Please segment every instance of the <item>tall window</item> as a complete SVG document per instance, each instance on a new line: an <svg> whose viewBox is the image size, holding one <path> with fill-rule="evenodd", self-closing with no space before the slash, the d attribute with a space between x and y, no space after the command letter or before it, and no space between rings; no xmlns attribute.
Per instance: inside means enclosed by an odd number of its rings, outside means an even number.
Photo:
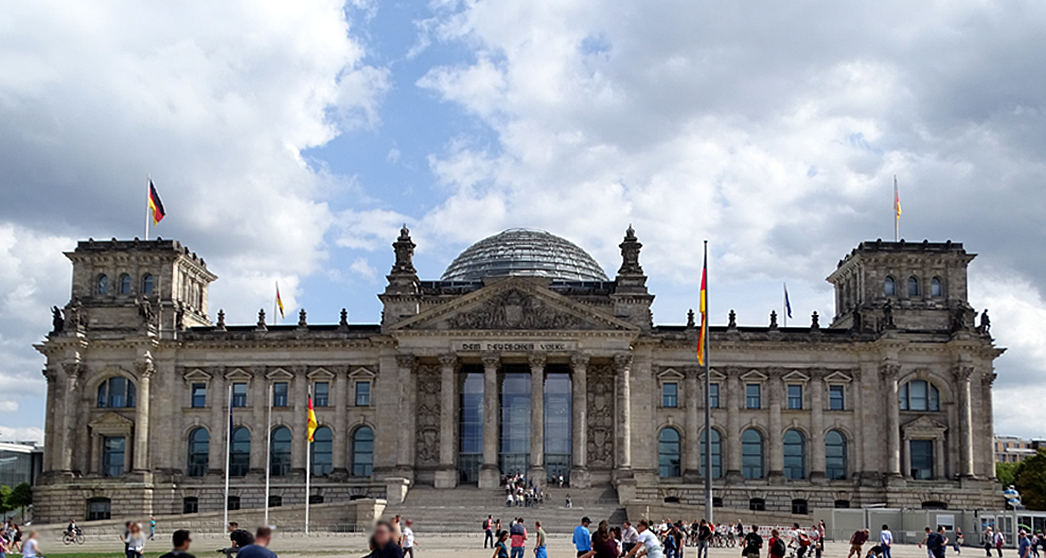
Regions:
<svg viewBox="0 0 1046 558"><path fill-rule="evenodd" d="M355 387L355 406L370 406L371 384L369 381L357 381Z"/></svg>
<svg viewBox="0 0 1046 558"><path fill-rule="evenodd" d="M122 475L124 471L126 438L122 437L104 437L103 442L102 468L103 476L108 477L118 477Z"/></svg>
<svg viewBox="0 0 1046 558"><path fill-rule="evenodd" d="M901 410L922 411L940 411L939 391L936 387L924 380L913 380L901 386L899 393L899 404Z"/></svg>
<svg viewBox="0 0 1046 558"><path fill-rule="evenodd" d="M793 410L799 410L803 408L802 385L796 384L787 385L787 401L788 409Z"/></svg>
<svg viewBox="0 0 1046 558"><path fill-rule="evenodd" d="M845 406L844 391L844 386L840 385L831 385L829 388L829 410L844 410Z"/></svg>
<svg viewBox="0 0 1046 558"><path fill-rule="evenodd" d="M662 385L662 407L673 408L678 407L678 384L669 382Z"/></svg>
<svg viewBox="0 0 1046 558"><path fill-rule="evenodd" d="M232 395L232 407L246 407L247 403L247 384L245 383L238 382L233 384Z"/></svg>
<svg viewBox="0 0 1046 558"><path fill-rule="evenodd" d="M918 480L929 480L934 478L934 461L933 440L911 440L909 447L910 451L911 477Z"/></svg>
<svg viewBox="0 0 1046 558"><path fill-rule="evenodd" d="M763 442L763 437L759 431L749 428L742 435L742 469L743 477L747 479L758 479L763 477L763 465L764 461Z"/></svg>
<svg viewBox="0 0 1046 558"><path fill-rule="evenodd" d="M711 451L712 467L712 478L722 478L722 468L721 437L719 431L712 429L710 431L712 453ZM706 475L707 465L707 450L705 437L705 433L702 431L700 443L700 466L702 476Z"/></svg>
<svg viewBox="0 0 1046 558"><path fill-rule="evenodd" d="M784 463L784 471L785 477L791 480L799 480L805 478L805 439L802 433L797 430L792 429L785 432L783 439Z"/></svg>
<svg viewBox="0 0 1046 558"><path fill-rule="evenodd" d="M913 276L908 278L907 286L908 284L908 295L911 297L916 297L920 295L920 287L918 279Z"/></svg>
<svg viewBox="0 0 1046 558"><path fill-rule="evenodd" d="M104 295L108 294L109 286L109 281L107 276L103 274L98 277L97 282L97 294Z"/></svg>
<svg viewBox="0 0 1046 558"><path fill-rule="evenodd" d="M119 279L119 294L123 295L127 295L131 293L131 280L130 276L126 274L122 274Z"/></svg>
<svg viewBox="0 0 1046 558"><path fill-rule="evenodd" d="M291 433L289 428L281 426L274 429L271 436L270 455L270 471L272 476L284 476L290 473L291 467Z"/></svg>
<svg viewBox="0 0 1046 558"><path fill-rule="evenodd" d="M230 476L239 477L246 476L250 468L250 445L251 447L250 432L244 427L236 427L233 430L230 442L229 471Z"/></svg>
<svg viewBox="0 0 1046 558"><path fill-rule="evenodd" d="M195 477L201 477L206 475L209 465L209 433L206 429L201 427L193 430L189 435L188 456L188 464L187 468L188 476Z"/></svg>
<svg viewBox="0 0 1046 558"><path fill-rule="evenodd" d="M206 404L206 397L207 387L205 383L193 383L191 386L191 406L194 408L203 408Z"/></svg>
<svg viewBox="0 0 1046 558"><path fill-rule="evenodd" d="M315 476L325 476L330 474L333 464L333 437L331 429L325 426L321 426L314 431L314 441L310 444L311 464L311 473Z"/></svg>
<svg viewBox="0 0 1046 558"><path fill-rule="evenodd" d="M123 377L118 376L114 376L105 381L99 386L97 394L97 406L100 408L133 408L136 404L136 388L134 383Z"/></svg>
<svg viewBox="0 0 1046 558"><path fill-rule="evenodd" d="M500 406L500 439L499 466L502 473L508 475L519 473L525 474L529 464L530 437L531 377L530 373L506 372L501 382Z"/></svg>
<svg viewBox="0 0 1046 558"><path fill-rule="evenodd" d="M111 501L107 498L93 498L87 501L87 521L108 520L111 518Z"/></svg>
<svg viewBox="0 0 1046 558"><path fill-rule="evenodd" d="M154 279L152 274L146 273L142 278L142 294L152 294L154 290Z"/></svg>
<svg viewBox="0 0 1046 558"><path fill-rule="evenodd" d="M460 433L458 467L461 483L474 483L478 482L479 471L482 464L482 451L484 422L483 418L484 374L471 372L465 374L460 393Z"/></svg>
<svg viewBox="0 0 1046 558"><path fill-rule="evenodd" d="M896 289L895 280L891 277L887 276L884 281L884 292L886 296L896 296Z"/></svg>
<svg viewBox="0 0 1046 558"><path fill-rule="evenodd" d="M273 407L288 407L288 382L277 382L273 384Z"/></svg>
<svg viewBox="0 0 1046 558"><path fill-rule="evenodd" d="M746 384L746 407L749 409L759 409L761 406L761 388L760 384Z"/></svg>
<svg viewBox="0 0 1046 558"><path fill-rule="evenodd" d="M315 407L325 407L329 406L329 390L330 386L329 382L315 382L313 388L313 399Z"/></svg>
<svg viewBox="0 0 1046 558"><path fill-rule="evenodd" d="M826 475L829 480L844 480L847 476L847 447L845 435L841 432L836 430L832 430L827 433L825 437L825 445Z"/></svg>
<svg viewBox="0 0 1046 558"><path fill-rule="evenodd" d="M709 386L709 398L710 408L720 408L720 398L719 383L710 383Z"/></svg>
<svg viewBox="0 0 1046 558"><path fill-rule="evenodd" d="M354 432L352 440L351 471L351 476L362 477L370 476L372 472L373 462L374 435L371 428L364 426L359 428Z"/></svg>
<svg viewBox="0 0 1046 558"><path fill-rule="evenodd" d="M673 428L664 428L659 435L659 469L660 477L665 478L681 477L680 462L680 435L678 431Z"/></svg>
<svg viewBox="0 0 1046 558"><path fill-rule="evenodd" d="M941 280L937 277L933 277L931 281L931 293L930 293L932 297L939 297L943 296L943 292Z"/></svg>
<svg viewBox="0 0 1046 558"><path fill-rule="evenodd" d="M572 447L572 384L570 376L566 369L553 365L548 368L544 386L544 462L547 482L554 482L561 475L568 478L571 467Z"/></svg>

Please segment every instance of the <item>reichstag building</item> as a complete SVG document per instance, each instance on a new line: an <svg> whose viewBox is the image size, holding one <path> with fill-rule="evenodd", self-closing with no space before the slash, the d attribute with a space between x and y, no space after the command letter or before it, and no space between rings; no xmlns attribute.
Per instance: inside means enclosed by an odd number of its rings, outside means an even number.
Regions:
<svg viewBox="0 0 1046 558"><path fill-rule="evenodd" d="M819 507L996 508L1000 502L994 477L992 404L993 362L1003 351L993 345L986 314L979 318L967 300L967 266L974 257L958 243L861 242L826 277L835 288L835 316L822 326L816 314L796 327L780 327L773 313L758 327L738 326L732 311L726 324L711 327L711 444L703 445L704 370L696 364L696 325L655 325L635 231L625 232L614 278L577 244L543 231L512 229L479 241L456 257L439 280L422 280L412 264L415 246L406 227L395 240L380 324L348 323L312 324L303 310L296 325L268 325L263 311L255 324L232 325L209 305L208 287L216 278L201 258L175 240L82 241L68 254L73 270L71 300L54 311L54 329L37 348L47 359L46 450L36 504L37 522L212 511L263 507L266 460L272 465L272 506L305 502L307 393L313 392L319 425L311 453L311 502L330 502L385 495L408 484L451 490L467 484L494 491L503 475L519 472L540 479L562 477L572 487L615 487L621 502L703 503L703 475L713 476L716 506L796 513ZM222 501L231 390L230 497ZM274 403L272 431L266 431L269 397ZM711 472L703 469L705 451L712 452Z"/></svg>

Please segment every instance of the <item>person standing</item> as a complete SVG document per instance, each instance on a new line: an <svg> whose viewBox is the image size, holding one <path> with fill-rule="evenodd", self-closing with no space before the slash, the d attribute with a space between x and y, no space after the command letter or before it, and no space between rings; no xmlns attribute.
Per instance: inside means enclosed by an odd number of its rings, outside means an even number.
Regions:
<svg viewBox="0 0 1046 558"><path fill-rule="evenodd" d="M527 539L527 532L523 524L523 518L517 518L510 528L511 546L510 558L524 558L525 554L525 543Z"/></svg>
<svg viewBox="0 0 1046 558"><path fill-rule="evenodd" d="M784 558L787 551L787 547L778 530L773 528L771 531L771 536L768 543L768 558ZM858 558L862 558L859 555Z"/></svg>
<svg viewBox="0 0 1046 558"><path fill-rule="evenodd" d="M746 558L760 558L761 550L763 543L763 539L758 533L758 526L754 524L750 526L750 532L744 536L742 543L743 555Z"/></svg>
<svg viewBox="0 0 1046 558"><path fill-rule="evenodd" d="M159 558L196 558L193 555L188 553L189 548L192 541L188 530L184 530L180 529L175 531L172 536L172 550Z"/></svg>
<svg viewBox="0 0 1046 558"><path fill-rule="evenodd" d="M881 528L879 539L879 543L883 558L892 558L891 552L893 541L893 536L887 524L883 524Z"/></svg>
<svg viewBox="0 0 1046 558"><path fill-rule="evenodd" d="M708 548L713 535L710 526L705 519L701 519L698 529L697 544L697 558L708 558Z"/></svg>
<svg viewBox="0 0 1046 558"><path fill-rule="evenodd" d="M126 558L142 558L142 554L144 550L145 542L145 537L141 530L141 526L136 522L131 522L129 530L129 534L125 541L126 547Z"/></svg>
<svg viewBox="0 0 1046 558"><path fill-rule="evenodd" d="M24 542L21 550L22 554L22 558L44 558L39 555L38 543L37 539L39 534L35 531L30 531L27 538Z"/></svg>
<svg viewBox="0 0 1046 558"><path fill-rule="evenodd" d="M822 558L823 550L823 541L819 530L817 525L813 525L811 530L810 537L812 545L816 558Z"/></svg>
<svg viewBox="0 0 1046 558"><path fill-rule="evenodd" d="M634 526L629 521L625 521L623 524L624 528L622 536L622 550L624 554L628 553L634 548L638 541L638 532Z"/></svg>
<svg viewBox="0 0 1046 558"><path fill-rule="evenodd" d="M580 557L592 550L591 539L591 534L588 528L590 524L590 519L586 516L582 518L580 525L574 528L572 540L577 552L576 556Z"/></svg>
<svg viewBox="0 0 1046 558"><path fill-rule="evenodd" d="M150 516L150 531L149 540L154 541L155 534L156 532L156 528L157 524L154 516Z"/></svg>
<svg viewBox="0 0 1046 558"><path fill-rule="evenodd" d="M639 558L644 555L648 558L663 558L661 545L656 535L651 531L649 521L645 519L639 521L638 526L639 537L636 546L627 554L622 558Z"/></svg>
<svg viewBox="0 0 1046 558"><path fill-rule="evenodd" d="M541 521L536 521L535 524L536 531L535 532L536 539L535 550L535 558L548 558L546 546L547 538L546 532L543 530Z"/></svg>
<svg viewBox="0 0 1046 558"><path fill-rule="evenodd" d="M371 552L367 558L403 558L403 550L394 539L394 528L388 521L380 521L375 524L370 540ZM507 553L502 558L507 558Z"/></svg>
<svg viewBox="0 0 1046 558"><path fill-rule="evenodd" d="M994 533L992 527L988 526L985 530L982 537L982 544L988 558L992 557L991 556L991 550L993 546Z"/></svg>
<svg viewBox="0 0 1046 558"><path fill-rule="evenodd" d="M494 524L493 520L492 515L488 515L488 517L483 523L483 528L485 533L484 538L484 549L487 549L488 540L492 548L494 544L493 528Z"/></svg>
<svg viewBox="0 0 1046 558"><path fill-rule="evenodd" d="M1025 530L1021 529L1018 534L1018 554L1019 558L1029 558L1030 552L1031 542Z"/></svg>
<svg viewBox="0 0 1046 558"><path fill-rule="evenodd" d="M402 533L403 535L402 546L405 556L409 555L410 558L414 558L414 548L416 545L414 533L412 529L412 519L406 519Z"/></svg>

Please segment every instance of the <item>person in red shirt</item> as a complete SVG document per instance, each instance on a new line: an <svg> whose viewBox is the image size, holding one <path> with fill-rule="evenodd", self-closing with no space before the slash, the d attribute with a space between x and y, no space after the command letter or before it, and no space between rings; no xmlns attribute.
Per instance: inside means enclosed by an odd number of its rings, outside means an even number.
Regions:
<svg viewBox="0 0 1046 558"><path fill-rule="evenodd" d="M768 545L768 558L784 558L787 550L786 544L780 535L777 529L773 529L771 532L771 536Z"/></svg>
<svg viewBox="0 0 1046 558"><path fill-rule="evenodd" d="M516 523L510 528L511 544L511 558L524 558L525 552L525 543L527 539L527 532L523 524L523 518L517 518Z"/></svg>

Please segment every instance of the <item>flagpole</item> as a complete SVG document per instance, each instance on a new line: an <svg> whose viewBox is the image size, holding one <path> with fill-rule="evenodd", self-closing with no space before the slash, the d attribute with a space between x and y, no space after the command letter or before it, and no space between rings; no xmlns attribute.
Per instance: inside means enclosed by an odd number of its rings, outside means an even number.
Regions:
<svg viewBox="0 0 1046 558"><path fill-rule="evenodd" d="M894 182L895 198L894 205L895 227L895 242L899 241L899 218L900 216L898 211L899 203L899 192L897 178L894 174Z"/></svg>
<svg viewBox="0 0 1046 558"><path fill-rule="evenodd" d="M145 231L144 240L148 241L149 237L149 233L150 211L149 201L151 196L150 186L151 182L151 176L147 173L147 199L145 219Z"/></svg>
<svg viewBox="0 0 1046 558"><path fill-rule="evenodd" d="M266 463L265 484L265 504L264 521L263 526L269 527L269 512L271 465L271 443L272 421L273 399L273 386L269 385L267 429Z"/></svg>
<svg viewBox="0 0 1046 558"><path fill-rule="evenodd" d="M277 315L278 293L278 281L275 282L276 288L276 296L274 297L273 308L273 325L277 325Z"/></svg>
<svg viewBox="0 0 1046 558"><path fill-rule="evenodd" d="M308 426L305 440L306 454L306 462L305 497L306 501L305 506L305 535L309 534L310 505L311 479L311 443L308 436ZM309 402L311 403L312 386L310 385L308 389Z"/></svg>
<svg viewBox="0 0 1046 558"><path fill-rule="evenodd" d="M710 439L711 420L710 373L709 335L708 318L710 314L708 310L708 298L707 275L708 259L707 240L704 240L704 266L705 290L704 295L705 315L702 321L702 327L705 328L704 335L704 345L703 354L705 367L704 376L705 383L704 387L705 401L704 409L705 429L705 473L704 477L705 485L706 513L709 523L714 524L713 514L712 475L712 457Z"/></svg>
<svg viewBox="0 0 1046 558"><path fill-rule="evenodd" d="M787 292L787 288L785 283L784 285L784 296L782 313L783 321L783 326L787 327L788 312L787 305L788 307Z"/></svg>
<svg viewBox="0 0 1046 558"><path fill-rule="evenodd" d="M228 389L228 402L229 408L227 425L226 444L225 476L224 487L224 519L223 530L229 523L229 511L228 509L230 482L231 448L232 412L232 400L233 388L231 384Z"/></svg>

